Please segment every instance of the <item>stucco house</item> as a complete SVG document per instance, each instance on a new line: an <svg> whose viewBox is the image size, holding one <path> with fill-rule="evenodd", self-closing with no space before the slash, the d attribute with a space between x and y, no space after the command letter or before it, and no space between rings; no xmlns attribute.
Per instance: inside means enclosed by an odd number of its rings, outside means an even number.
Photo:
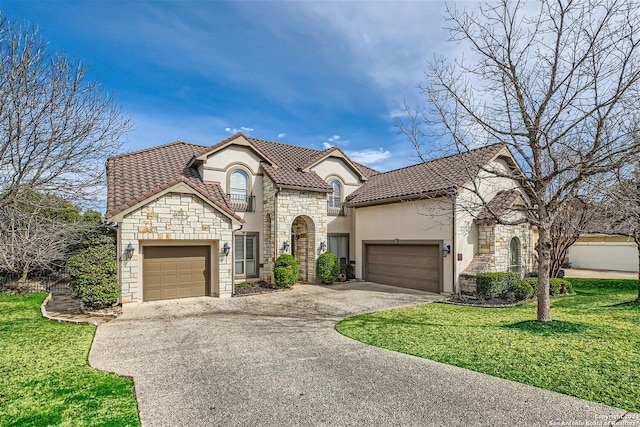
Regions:
<svg viewBox="0 0 640 427"><path fill-rule="evenodd" d="M586 233L581 235L575 243L569 248L567 256L568 260L572 267L576 268L609 270L631 272L638 272L638 249L633 237L629 236L608 234L604 233Z"/></svg>
<svg viewBox="0 0 640 427"><path fill-rule="evenodd" d="M533 232L527 224L507 226L497 224L495 218L507 213L512 205L527 203L514 181L484 176L487 170L474 164L511 169L518 167L509 150L500 144L388 172L382 173L353 161L337 146L323 151L258 139L239 133L211 147L176 142L113 157L107 161L108 197L106 219L118 224L118 268L122 302L127 303L197 296L230 297L236 283L257 280L272 281L272 268L275 258L284 252L293 254L300 264L300 281L314 282L316 258L325 250L335 253L342 263L354 263L356 276L365 280L447 294L461 291L467 277L480 270L499 271L530 264L533 259ZM474 198L464 186L470 179L483 188L483 199L491 201L483 207L468 204Z"/></svg>

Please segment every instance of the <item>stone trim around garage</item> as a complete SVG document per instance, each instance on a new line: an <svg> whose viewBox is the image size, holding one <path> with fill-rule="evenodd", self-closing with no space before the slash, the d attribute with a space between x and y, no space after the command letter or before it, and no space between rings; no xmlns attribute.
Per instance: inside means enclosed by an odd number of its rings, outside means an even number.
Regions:
<svg viewBox="0 0 640 427"><path fill-rule="evenodd" d="M167 193L150 202L124 217L118 228L118 274L121 287L121 300L122 304L143 302L143 273L142 269L143 257L140 250L146 245L211 245L211 296L230 297L233 289L233 276L232 272L233 258L231 254L225 257L220 250L226 241L233 246L232 224L230 219L204 201L198 195L183 193ZM124 260L124 251L129 244L133 247L134 254L130 261Z"/></svg>

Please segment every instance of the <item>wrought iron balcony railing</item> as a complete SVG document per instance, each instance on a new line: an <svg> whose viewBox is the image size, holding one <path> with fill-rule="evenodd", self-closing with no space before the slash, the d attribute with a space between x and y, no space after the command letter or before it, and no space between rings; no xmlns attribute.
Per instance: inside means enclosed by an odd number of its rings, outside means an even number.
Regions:
<svg viewBox="0 0 640 427"><path fill-rule="evenodd" d="M344 203L335 204L337 203L330 201L328 201L328 205L327 214L330 216L346 216L348 208L346 207Z"/></svg>
<svg viewBox="0 0 640 427"><path fill-rule="evenodd" d="M231 194L227 194L227 199L232 209L237 212L255 212L255 195Z"/></svg>

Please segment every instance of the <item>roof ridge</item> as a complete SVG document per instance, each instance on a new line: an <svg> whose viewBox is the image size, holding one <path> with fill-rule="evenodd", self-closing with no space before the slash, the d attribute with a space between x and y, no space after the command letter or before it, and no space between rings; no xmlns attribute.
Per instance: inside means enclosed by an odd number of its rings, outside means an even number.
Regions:
<svg viewBox="0 0 640 427"><path fill-rule="evenodd" d="M174 145L189 145L189 146L205 148L206 147L198 144L194 144L182 141L172 141L174 142L166 143L161 145L155 146L133 151L120 154L109 157L108 161L109 160L125 157L132 155L135 155L147 152L165 148Z"/></svg>
<svg viewBox="0 0 640 427"><path fill-rule="evenodd" d="M481 147L475 148L467 151L451 154L443 157L439 157L425 162L425 161L411 165L405 166L400 168L378 173L378 175L382 175L387 174L398 171L405 170L421 166L427 165L434 162L449 159L453 157L466 155L474 152L495 147L499 145L504 145L504 143L500 142Z"/></svg>
<svg viewBox="0 0 640 427"><path fill-rule="evenodd" d="M247 136L245 134L245 137L254 141L266 142L267 143L276 144L284 146L293 147L291 148L310 150L320 153L324 152L326 150L319 150L314 148L306 147L300 145L296 145L292 144L269 140Z"/></svg>

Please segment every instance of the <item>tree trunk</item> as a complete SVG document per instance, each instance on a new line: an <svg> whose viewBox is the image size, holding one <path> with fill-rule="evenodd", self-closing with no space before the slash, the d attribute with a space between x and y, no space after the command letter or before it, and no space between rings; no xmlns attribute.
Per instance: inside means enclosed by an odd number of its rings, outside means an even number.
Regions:
<svg viewBox="0 0 640 427"><path fill-rule="evenodd" d="M636 302L640 302L640 239L636 238L635 240L636 242L638 254L638 264L639 268L638 277L638 296L636 300Z"/></svg>
<svg viewBox="0 0 640 427"><path fill-rule="evenodd" d="M549 228L539 227L539 238L537 246L538 254L538 279L537 302L537 322L547 322L551 320L551 312L549 288L549 279L552 241Z"/></svg>
<svg viewBox="0 0 640 427"><path fill-rule="evenodd" d="M27 286L27 284L28 268L25 266L20 274L18 279L17 282L17 289L21 291L23 291Z"/></svg>

